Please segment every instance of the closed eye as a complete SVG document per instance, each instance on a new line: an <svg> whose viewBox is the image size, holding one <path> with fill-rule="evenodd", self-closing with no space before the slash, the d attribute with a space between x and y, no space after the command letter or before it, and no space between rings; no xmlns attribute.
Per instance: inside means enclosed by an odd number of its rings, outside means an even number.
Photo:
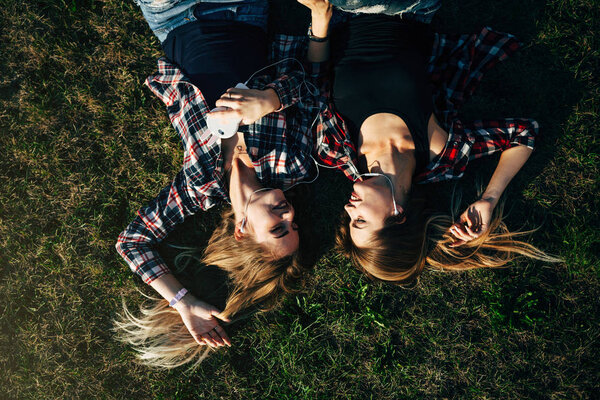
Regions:
<svg viewBox="0 0 600 400"><path fill-rule="evenodd" d="M277 205L273 207L273 210L281 210L289 208L289 203L285 200L280 201Z"/></svg>
<svg viewBox="0 0 600 400"><path fill-rule="evenodd" d="M352 222L351 226L357 229L363 229L366 223L366 221L359 217L360 218L358 218Z"/></svg>
<svg viewBox="0 0 600 400"><path fill-rule="evenodd" d="M277 225L270 230L270 234L271 233L275 234L281 232L283 230L283 226L280 224L278 225Z"/></svg>
<svg viewBox="0 0 600 400"><path fill-rule="evenodd" d="M271 232L274 236L276 240L285 236L289 233L289 231L285 229L283 225L279 224L270 230L270 234Z"/></svg>

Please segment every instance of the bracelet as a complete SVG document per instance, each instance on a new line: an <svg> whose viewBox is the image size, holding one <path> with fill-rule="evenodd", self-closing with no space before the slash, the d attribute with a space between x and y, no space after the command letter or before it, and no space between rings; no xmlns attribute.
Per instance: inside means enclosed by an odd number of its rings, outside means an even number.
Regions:
<svg viewBox="0 0 600 400"><path fill-rule="evenodd" d="M322 43L327 41L330 38L327 36L323 38L322 38L314 36L312 29L312 22L309 26L307 34L310 41Z"/></svg>
<svg viewBox="0 0 600 400"><path fill-rule="evenodd" d="M169 306L172 307L180 301L188 292L189 291L185 288L180 289L177 293L169 303Z"/></svg>

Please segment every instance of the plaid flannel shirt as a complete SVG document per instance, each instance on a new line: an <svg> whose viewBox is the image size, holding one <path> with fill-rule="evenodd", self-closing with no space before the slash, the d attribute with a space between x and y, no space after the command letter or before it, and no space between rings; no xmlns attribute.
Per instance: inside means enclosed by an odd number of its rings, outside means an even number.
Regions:
<svg viewBox="0 0 600 400"><path fill-rule="evenodd" d="M219 138L207 129L206 116L210 110L199 88L193 85L178 67L161 57L158 61L158 72L148 78L145 83L157 97L165 103L172 124L181 139L184 150L183 166L173 181L168 185L145 207L140 209L137 216L120 235L116 244L117 251L127 262L131 269L148 284L162 275L170 272L154 246L187 217L221 202L230 202L224 179L223 161ZM311 156L315 144L310 128L320 109L317 105L317 96L311 95L309 86L303 81L316 83L320 69L319 65L303 65L296 60L305 58L306 38L278 35L273 42L270 50L270 62L283 61L250 80L249 88L258 89L274 88L281 102L281 109L269 114L253 124L239 127L244 134L247 151L253 163L259 181L266 187L287 188L299 181L309 178L316 171Z"/></svg>
<svg viewBox="0 0 600 400"><path fill-rule="evenodd" d="M536 121L529 119L506 119L483 121L463 122L457 118L458 111L462 105L473 93L486 71L518 50L520 44L513 35L493 31L486 27L480 33L471 35L454 35L436 34L427 70L433 89L434 112L449 135L444 150L428 164L423 171L417 171L415 178L416 183L429 183L461 178L469 161L519 145L524 145L533 149L539 126ZM355 181L360 179L356 161L356 149L349 136L342 118L334 112L330 112L330 116L318 127L317 136L319 145L318 154L321 161L328 165L341 169L349 179ZM321 101L333 109L329 88L324 88Z"/></svg>

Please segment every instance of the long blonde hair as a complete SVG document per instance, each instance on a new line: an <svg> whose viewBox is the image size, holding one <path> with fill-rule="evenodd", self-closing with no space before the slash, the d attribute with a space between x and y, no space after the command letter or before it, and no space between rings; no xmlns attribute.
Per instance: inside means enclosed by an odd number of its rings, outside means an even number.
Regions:
<svg viewBox="0 0 600 400"><path fill-rule="evenodd" d="M532 245L517 239L533 232L510 232L502 218L503 208L500 204L496 209L488 230L476 239L455 247L450 246L455 242L454 236L448 232L455 220L450 215L429 212L411 207L405 222L399 223L393 218L388 219L384 228L377 232L372 242L368 247L360 248L354 245L350 236L348 218L344 214L337 238L338 248L351 259L355 266L373 279L404 285L414 283L426 268L442 271L460 271L478 268L497 268L505 266L517 257L521 256L548 262L560 262L560 259L549 255Z"/></svg>
<svg viewBox="0 0 600 400"><path fill-rule="evenodd" d="M294 292L305 268L299 258L299 251L282 259L276 259L250 238L238 241L234 237L235 221L233 209L223 211L221 224L213 233L203 254L202 263L206 265L215 265L228 273L232 288L220 317L227 319L252 306L260 306L260 310L269 310L276 306L282 294ZM146 365L163 368L174 368L192 362L191 368L195 368L210 352L212 348L198 345L185 326L178 312L169 306L167 300L150 297L150 305L141 305L140 310L141 317L134 316L123 302L123 312L114 323L118 339L133 346L137 352L139 360Z"/></svg>

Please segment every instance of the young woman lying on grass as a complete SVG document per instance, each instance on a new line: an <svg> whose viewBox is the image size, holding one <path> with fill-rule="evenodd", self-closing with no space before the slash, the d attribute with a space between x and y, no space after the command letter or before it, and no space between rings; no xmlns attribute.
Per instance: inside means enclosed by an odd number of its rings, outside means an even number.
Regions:
<svg viewBox="0 0 600 400"><path fill-rule="evenodd" d="M531 119L511 119L465 122L457 118L457 111L465 100L472 95L484 72L516 51L520 45L513 36L484 29L478 34L455 37L430 33L428 25L432 13L405 14L401 17L386 15L354 15L332 28L331 39L321 43L322 60L330 42L333 64L332 108L341 116L327 121L323 139L326 144L320 154L322 161L343 170L348 177L355 182L349 202L344 206L348 221L341 231L337 241L357 267L373 278L400 284L410 283L418 277L426 266L447 271L503 266L517 255L549 261L557 261L530 244L513 239L520 234L510 233L501 219L501 212L494 212L504 190L529 157L533 150L539 125ZM426 213L411 200L410 191L413 183L432 183L461 177L469 161L497 152L502 151L499 163L483 195L469 206L456 221L449 215ZM326 40L333 11L327 0L297 0L312 10L312 34ZM439 5L427 3L429 9L439 9Z"/></svg>
<svg viewBox="0 0 600 400"><path fill-rule="evenodd" d="M314 171L312 156L314 141L310 133L310 123L316 115L310 99L302 88L306 77L301 63L290 58L306 52L303 42L287 37L276 38L269 52L266 33L268 0L254 0L199 3L192 1L139 1L139 5L150 26L159 39L167 56L158 60L158 72L147 79L146 84L166 105L169 117L182 142L184 149L183 167L171 184L164 188L137 216L119 237L116 248L133 270L165 299L143 310L139 318L126 311L116 327L121 339L135 346L143 363L168 368L203 359L201 346L217 347L232 344L220 322L228 320L239 311L252 305L271 306L280 294L291 291L303 270L298 260L299 238L294 209L286 199L283 191L308 178ZM232 288L223 312L197 298L172 275L156 250L156 245L187 217L210 208L219 203L229 203L220 226L215 230L204 253L203 263L215 265L229 272ZM215 105L229 108L221 113L223 119L242 118L242 123L236 136L223 140L207 128L206 116ZM246 82L250 89L231 89L237 82ZM285 61L254 75L256 71L278 60Z"/></svg>

